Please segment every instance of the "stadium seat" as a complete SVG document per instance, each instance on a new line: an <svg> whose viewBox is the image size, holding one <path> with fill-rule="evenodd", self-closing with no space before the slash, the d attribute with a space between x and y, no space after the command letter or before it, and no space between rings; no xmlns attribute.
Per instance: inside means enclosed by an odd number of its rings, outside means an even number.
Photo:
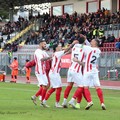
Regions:
<svg viewBox="0 0 120 120"><path fill-rule="evenodd" d="M103 47L106 47L106 43L105 44L104 42Z"/></svg>

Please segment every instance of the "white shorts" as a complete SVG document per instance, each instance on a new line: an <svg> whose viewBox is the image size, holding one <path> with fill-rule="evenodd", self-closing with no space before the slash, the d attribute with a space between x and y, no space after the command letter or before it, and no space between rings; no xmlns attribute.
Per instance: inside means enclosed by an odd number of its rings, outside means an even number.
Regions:
<svg viewBox="0 0 120 120"><path fill-rule="evenodd" d="M36 76L39 83L38 82L39 87L41 85L47 86L48 84L48 80L46 74L41 74L35 73Z"/></svg>
<svg viewBox="0 0 120 120"><path fill-rule="evenodd" d="M85 73L84 76L84 86L100 86L100 84L98 72L87 72L89 73Z"/></svg>
<svg viewBox="0 0 120 120"><path fill-rule="evenodd" d="M52 88L58 88L62 86L61 78L59 73L57 73L49 72L50 83Z"/></svg>
<svg viewBox="0 0 120 120"><path fill-rule="evenodd" d="M78 73L74 71L69 69L68 72L67 78L67 82L73 82L77 84L77 86L82 87L83 87L84 84L83 77L82 73Z"/></svg>

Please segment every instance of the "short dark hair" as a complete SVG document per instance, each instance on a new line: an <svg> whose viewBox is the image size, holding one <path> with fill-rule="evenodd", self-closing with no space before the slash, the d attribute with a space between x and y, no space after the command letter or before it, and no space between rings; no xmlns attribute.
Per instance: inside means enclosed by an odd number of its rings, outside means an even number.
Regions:
<svg viewBox="0 0 120 120"><path fill-rule="evenodd" d="M27 60L26 58L26 62L29 62L28 58Z"/></svg>
<svg viewBox="0 0 120 120"><path fill-rule="evenodd" d="M57 46L58 48L58 44L54 44L53 46L53 50L55 53Z"/></svg>
<svg viewBox="0 0 120 120"><path fill-rule="evenodd" d="M14 57L14 60L17 60L17 57Z"/></svg>
<svg viewBox="0 0 120 120"><path fill-rule="evenodd" d="M38 37L40 38L38 38L39 44L42 42L46 42L47 41L43 38Z"/></svg>
<svg viewBox="0 0 120 120"><path fill-rule="evenodd" d="M79 44L83 44L85 42L85 38L84 37L80 37L78 38Z"/></svg>

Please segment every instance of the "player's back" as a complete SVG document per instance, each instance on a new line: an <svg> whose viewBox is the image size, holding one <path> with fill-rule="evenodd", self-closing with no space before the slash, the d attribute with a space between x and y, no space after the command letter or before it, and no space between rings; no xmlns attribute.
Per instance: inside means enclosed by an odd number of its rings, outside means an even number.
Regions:
<svg viewBox="0 0 120 120"><path fill-rule="evenodd" d="M98 66L97 68L98 64L98 58L100 57L100 53L101 53L100 49L96 47L95 49L95 47L85 46L85 50L84 48L86 57L85 60L85 64L84 73L87 72L98 72Z"/></svg>
<svg viewBox="0 0 120 120"><path fill-rule="evenodd" d="M73 58L77 58L79 61L83 62L84 60L85 54L84 56L83 46L85 45L79 44L75 44L73 48L72 47L71 60L71 65L69 69L74 71L77 72L81 72L82 66L78 63L73 61Z"/></svg>
<svg viewBox="0 0 120 120"><path fill-rule="evenodd" d="M52 72L56 72L59 73L61 66L61 58L64 54L64 51L57 51L59 52L55 52L53 55L52 62L52 67L51 68Z"/></svg>

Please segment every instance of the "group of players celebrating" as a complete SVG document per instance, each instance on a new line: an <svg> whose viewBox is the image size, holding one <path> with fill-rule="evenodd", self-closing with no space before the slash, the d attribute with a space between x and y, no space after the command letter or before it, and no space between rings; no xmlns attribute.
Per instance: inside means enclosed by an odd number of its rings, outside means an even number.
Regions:
<svg viewBox="0 0 120 120"><path fill-rule="evenodd" d="M35 64L35 74L39 83L39 87L40 87L36 94L31 97L32 100L34 104L37 104L36 99L39 96L41 101L40 105L44 107L50 107L47 105L47 101L53 92L56 92L56 98L55 107L58 108L67 108L68 106L69 105L73 107L73 108L80 109L80 105L83 95L87 103L85 110L89 110L93 105L93 103L89 89L90 86L94 86L96 90L100 103L102 110L106 110L106 107L104 103L103 93L100 87L99 75L97 74L99 73L98 68L98 59L100 56L101 50L100 52L99 46L99 42L97 39L93 39L90 43L88 42L85 36L80 34L78 38L74 40L72 44L66 49L62 50L62 48L61 44L57 44L52 47L54 51L52 56L49 56L46 51L46 43L45 39L41 39L39 44L39 48L35 51L34 56L34 64L32 64L33 61L26 66L27 67L34 66ZM69 54L67 53L71 53L71 64L68 70L67 78L67 82L68 84L64 92L64 97L62 105L59 104L60 100L62 88L62 83L60 74L61 62L61 57L66 54ZM67 102L67 100L74 83L78 86L73 96L69 102ZM51 60L51 67L49 72L46 72L46 61L48 61ZM48 91L48 89L50 85L50 89Z"/></svg>

